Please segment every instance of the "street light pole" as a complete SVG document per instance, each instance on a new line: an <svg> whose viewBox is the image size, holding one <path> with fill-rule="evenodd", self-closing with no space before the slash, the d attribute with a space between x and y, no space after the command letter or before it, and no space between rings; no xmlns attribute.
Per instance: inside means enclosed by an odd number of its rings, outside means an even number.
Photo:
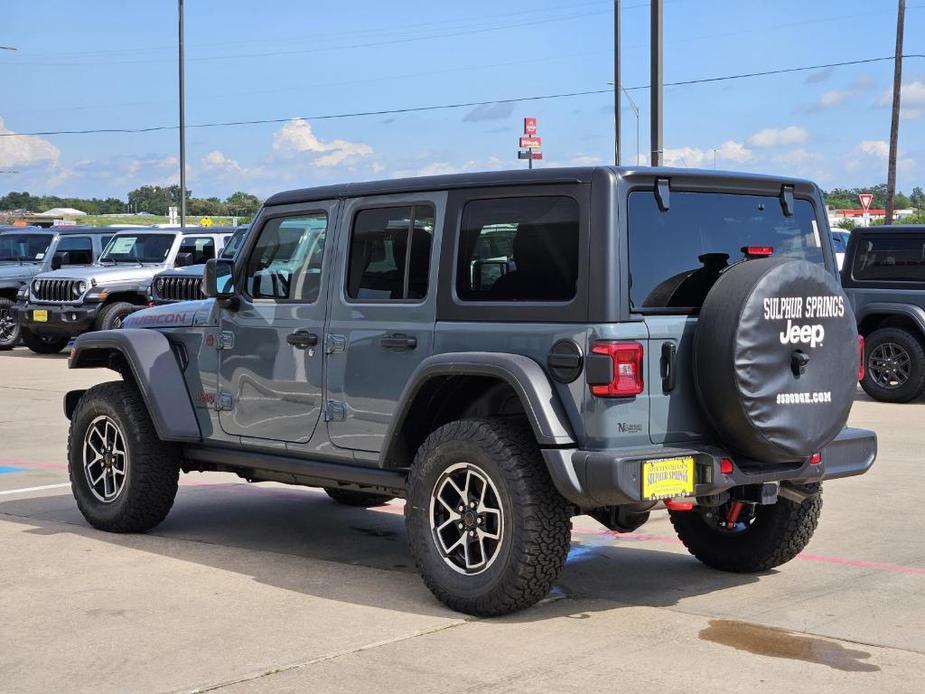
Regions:
<svg viewBox="0 0 925 694"><path fill-rule="evenodd" d="M651 18L650 22L651 44L650 69L651 73L650 86L651 108L650 118L651 160L652 166L661 166L663 159L663 9L664 0L651 0Z"/></svg>
<svg viewBox="0 0 925 694"><path fill-rule="evenodd" d="M185 89L184 66L184 7L183 0L178 0L178 37L179 59L179 154L180 176L180 226L185 227L186 207L186 178L185 115Z"/></svg>
<svg viewBox="0 0 925 694"><path fill-rule="evenodd" d="M614 102L614 160L615 166L621 166L621 89L620 40L620 0L614 0L614 34L613 38Z"/></svg>

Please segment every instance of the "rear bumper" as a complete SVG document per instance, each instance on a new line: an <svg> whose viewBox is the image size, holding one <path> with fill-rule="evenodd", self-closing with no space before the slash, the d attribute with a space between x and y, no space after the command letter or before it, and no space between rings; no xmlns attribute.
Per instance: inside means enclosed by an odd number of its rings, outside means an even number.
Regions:
<svg viewBox="0 0 925 694"><path fill-rule="evenodd" d="M20 324L34 334L67 337L73 337L92 330L95 320L102 304L65 305L22 303L16 306L17 316ZM47 321L35 321L34 316L36 311L47 311Z"/></svg>
<svg viewBox="0 0 925 694"><path fill-rule="evenodd" d="M873 431L846 427L822 452L822 461L814 465L808 462L782 465L742 464L727 452L713 446L636 448L617 451L587 451L572 449L543 449L542 453L555 485L565 498L583 508L592 508L642 502L641 469L643 460L688 456L694 457L696 474L695 496L706 496L721 493L733 487L771 482L789 481L805 483L864 474L872 465L877 454L877 438ZM719 463L725 456L735 461L732 474L722 474Z"/></svg>

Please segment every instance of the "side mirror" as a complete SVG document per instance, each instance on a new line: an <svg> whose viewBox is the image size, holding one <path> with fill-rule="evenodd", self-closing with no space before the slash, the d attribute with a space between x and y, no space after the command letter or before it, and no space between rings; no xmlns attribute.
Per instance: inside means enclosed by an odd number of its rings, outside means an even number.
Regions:
<svg viewBox="0 0 925 694"><path fill-rule="evenodd" d="M176 255L175 264L174 262L175 267L182 267L189 266L194 264L194 258L192 253L188 252L181 252Z"/></svg>
<svg viewBox="0 0 925 694"><path fill-rule="evenodd" d="M225 299L230 299L237 293L234 284L234 261L230 259L214 258L207 261L204 271L204 286L206 296L210 298Z"/></svg>
<svg viewBox="0 0 925 694"><path fill-rule="evenodd" d="M51 270L59 270L62 266L71 264L68 251L58 251L53 254L51 261Z"/></svg>

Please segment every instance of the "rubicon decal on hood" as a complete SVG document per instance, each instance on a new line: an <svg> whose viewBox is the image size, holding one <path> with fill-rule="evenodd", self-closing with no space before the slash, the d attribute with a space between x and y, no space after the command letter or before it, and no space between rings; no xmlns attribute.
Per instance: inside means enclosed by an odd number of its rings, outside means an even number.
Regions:
<svg viewBox="0 0 925 694"><path fill-rule="evenodd" d="M829 296L789 297L770 297L763 300L764 319L769 321L786 320L786 324L779 334L780 344L803 344L815 348L822 345L825 338L825 328L821 323L799 324L794 321L834 318L842 318L845 314L844 297L836 295Z"/></svg>
<svg viewBox="0 0 925 694"><path fill-rule="evenodd" d="M194 312L190 311L176 311L178 312L161 313L143 312L126 318L123 324L124 327L147 327L171 325L191 325L193 321Z"/></svg>

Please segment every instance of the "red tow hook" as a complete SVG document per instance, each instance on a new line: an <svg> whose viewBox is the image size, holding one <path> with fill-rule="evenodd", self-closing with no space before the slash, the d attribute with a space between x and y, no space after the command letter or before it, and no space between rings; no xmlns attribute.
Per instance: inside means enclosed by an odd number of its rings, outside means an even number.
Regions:
<svg viewBox="0 0 925 694"><path fill-rule="evenodd" d="M737 523L742 510L744 506L744 503L740 501L733 501L726 515L726 528L733 528Z"/></svg>
<svg viewBox="0 0 925 694"><path fill-rule="evenodd" d="M693 510L693 502L687 501L681 501L665 500L664 503L665 507L670 511L689 511Z"/></svg>

